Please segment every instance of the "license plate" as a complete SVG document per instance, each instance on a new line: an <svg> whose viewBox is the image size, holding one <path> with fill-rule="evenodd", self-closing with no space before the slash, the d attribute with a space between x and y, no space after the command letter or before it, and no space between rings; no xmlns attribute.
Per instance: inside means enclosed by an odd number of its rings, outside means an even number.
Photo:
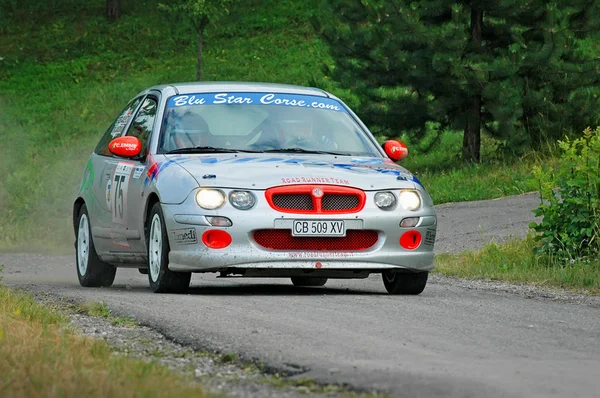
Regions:
<svg viewBox="0 0 600 398"><path fill-rule="evenodd" d="M336 220L338 221L330 220L323 221L321 220L293 220L292 236L309 236L332 237L342 237L346 236L345 221Z"/></svg>

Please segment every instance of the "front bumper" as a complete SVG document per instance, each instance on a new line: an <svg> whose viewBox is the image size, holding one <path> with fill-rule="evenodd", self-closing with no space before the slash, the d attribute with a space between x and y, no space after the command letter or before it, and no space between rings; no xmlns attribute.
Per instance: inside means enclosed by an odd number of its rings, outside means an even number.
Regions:
<svg viewBox="0 0 600 398"><path fill-rule="evenodd" d="M354 271L369 270L373 272L392 269L418 271L430 271L433 267L433 247L437 225L433 206L427 206L416 212L396 210L383 212L372 203L375 192L367 192L367 204L360 213L346 214L297 214L281 213L272 209L259 193L256 207L246 211L234 209L228 202L219 210L207 211L197 207L192 194L182 205L162 205L171 248L169 270L184 272L215 272L236 269L253 269L275 274L280 270L283 276L286 270ZM312 220L345 220L346 230L375 230L378 234L377 243L368 249L359 251L311 251L297 250L283 251L266 249L253 240L253 231L265 229L290 229L293 219ZM211 249L203 243L201 237L206 230L224 229L232 236L231 244L223 249ZM420 246L413 250L407 250L399 245L400 236L408 230L420 231L423 239ZM222 216L231 220L233 225L229 227L215 227L210 225L204 216ZM407 217L420 217L420 222L414 228L400 228L400 221ZM194 239L176 239L174 231L179 231L179 236L190 236L195 233Z"/></svg>

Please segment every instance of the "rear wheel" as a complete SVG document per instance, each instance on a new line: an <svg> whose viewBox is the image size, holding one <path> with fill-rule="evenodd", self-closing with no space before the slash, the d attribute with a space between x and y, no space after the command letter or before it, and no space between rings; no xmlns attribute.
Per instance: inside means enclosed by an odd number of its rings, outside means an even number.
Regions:
<svg viewBox="0 0 600 398"><path fill-rule="evenodd" d="M148 277L151 289L154 293L183 293L188 290L191 278L191 273L175 272L169 270L168 267L170 247L168 241L167 230L164 221L164 217L159 203L156 203L152 208L149 219L147 238L148 258Z"/></svg>
<svg viewBox="0 0 600 398"><path fill-rule="evenodd" d="M426 285L428 277L428 272L403 273L399 273L388 271L384 271L382 274L383 282L386 289L390 294L415 295L422 293Z"/></svg>
<svg viewBox="0 0 600 398"><path fill-rule="evenodd" d="M102 261L98 256L95 249L91 233L91 227L86 206L84 204L80 210L78 220L78 226L76 240L76 268L79 281L81 286L88 287L110 287L114 282L116 271L115 267Z"/></svg>
<svg viewBox="0 0 600 398"><path fill-rule="evenodd" d="M294 286L305 287L315 287L324 286L329 278L319 277L291 277L291 280Z"/></svg>

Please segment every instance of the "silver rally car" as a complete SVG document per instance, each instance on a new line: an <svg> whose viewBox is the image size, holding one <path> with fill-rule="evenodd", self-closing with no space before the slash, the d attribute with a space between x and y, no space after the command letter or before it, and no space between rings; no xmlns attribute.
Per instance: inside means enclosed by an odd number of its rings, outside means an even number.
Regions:
<svg viewBox="0 0 600 398"><path fill-rule="evenodd" d="M408 155L406 147L398 141L387 141L382 148L360 119L338 98L320 89L260 83L187 83L152 87L133 98L105 133L87 162L73 208L77 274L82 287L111 286L118 267L134 267L147 275L153 292L186 292L193 272L211 272L226 276L263 277L289 277L295 286L323 286L329 278L365 278L372 273L381 273L386 290L393 294L419 294L424 290L432 264L437 222L432 200L418 178L395 163Z"/></svg>

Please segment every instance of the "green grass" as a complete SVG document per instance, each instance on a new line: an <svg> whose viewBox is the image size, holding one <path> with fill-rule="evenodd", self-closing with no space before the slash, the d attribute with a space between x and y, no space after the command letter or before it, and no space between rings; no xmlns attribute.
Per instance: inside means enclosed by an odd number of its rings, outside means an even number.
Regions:
<svg viewBox="0 0 600 398"><path fill-rule="evenodd" d="M390 394L379 392L356 392L347 390L344 386L338 385L327 385L325 386L317 383L311 378L291 378L275 376L264 377L262 382L269 385L279 388L288 388L292 387L299 391L309 394L340 394L348 398L391 398Z"/></svg>
<svg viewBox="0 0 600 398"><path fill-rule="evenodd" d="M588 262L584 260L576 260L563 265L556 264L546 257L533 254L536 243L531 235L523 240L515 240L503 245L491 244L485 246L482 250L454 255L443 254L435 257L436 271L446 275L464 278L486 279L529 284L538 286L555 287L587 293L600 294L600 260Z"/></svg>
<svg viewBox="0 0 600 398"><path fill-rule="evenodd" d="M79 306L79 310L83 313L87 315L92 316L103 318L111 321L113 325L131 327L137 326L137 324L132 318L128 317L123 317L115 316L110 310L107 304L103 302L89 302L83 304Z"/></svg>
<svg viewBox="0 0 600 398"><path fill-rule="evenodd" d="M556 157L551 155L550 144L544 153L531 151L527 154L519 157L504 155L498 148L498 142L493 139L484 136L482 140L482 161L478 164L464 164L460 158L462 147L462 135L455 132L446 132L441 135L440 141L426 154L422 149L423 145L405 140L409 150L409 155L401 164L416 175L428 190L436 204L488 199L521 194L538 190L538 186L532 175L532 168L537 165L552 166L558 161Z"/></svg>
<svg viewBox="0 0 600 398"><path fill-rule="evenodd" d="M0 367L0 395L14 397L30 397L34 396L57 397L153 396L176 397L186 396L201 397L207 396L200 385L193 383L192 379L172 372L166 367L153 362L146 362L113 355L109 347L102 341L78 336L71 331L68 319L54 310L37 304L30 295L9 289L0 284Z"/></svg>

